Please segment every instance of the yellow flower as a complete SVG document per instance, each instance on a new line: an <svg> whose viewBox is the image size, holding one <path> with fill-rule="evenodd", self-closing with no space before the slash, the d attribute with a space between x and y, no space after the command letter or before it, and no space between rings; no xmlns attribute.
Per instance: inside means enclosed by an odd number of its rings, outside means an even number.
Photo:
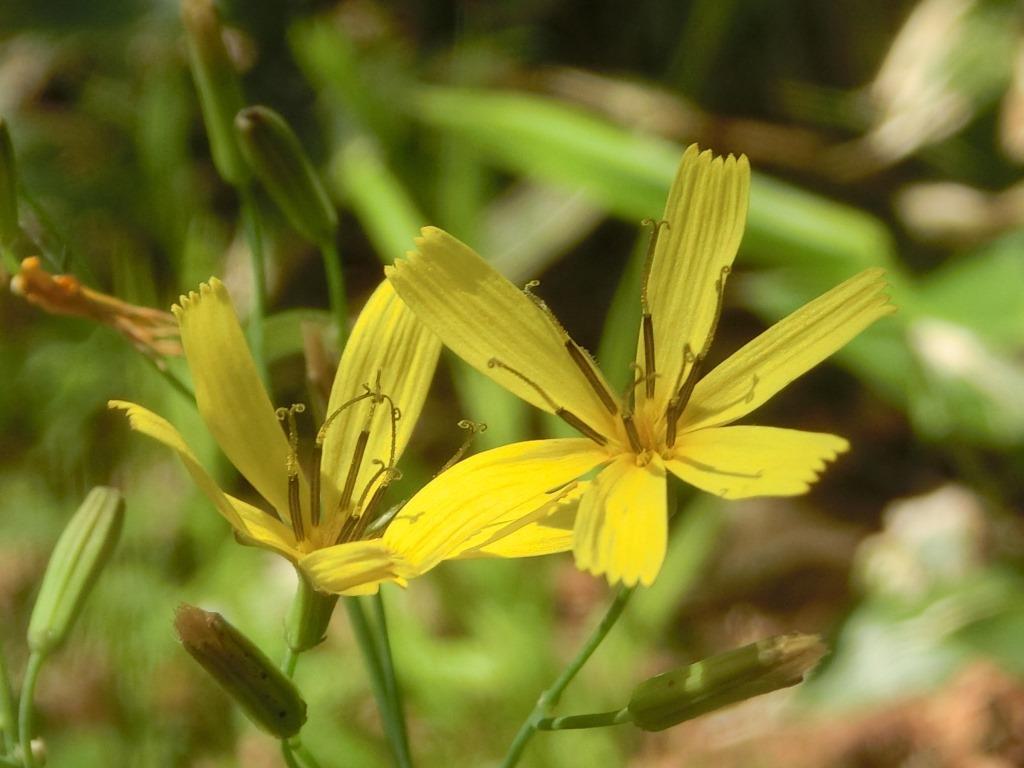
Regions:
<svg viewBox="0 0 1024 768"><path fill-rule="evenodd" d="M666 471L703 490L731 499L803 494L827 463L849 447L845 440L834 435L756 426L726 426L755 409L796 378L836 351L872 322L893 310L887 299L882 270L869 268L781 320L702 378L701 371L721 311L725 282L742 237L747 207L750 168L745 157L716 158L692 145L685 153L668 198L664 222L657 224L641 292L642 321L636 361L637 381L624 397L612 392L590 355L575 343L539 298L512 285L466 245L439 229L425 228L414 252L385 270L398 295L458 355L523 399L562 418L584 437L512 445L473 457L492 474L436 479L431 492L439 502L465 494L464 485L488 486L496 475L509 496L515 487L524 498L573 483L567 472L549 472L545 467L557 464L581 468L578 477L597 467L602 468L589 486L573 488L580 497L571 544L579 567L628 585L653 583L663 561L667 539ZM516 511L506 510L504 524L514 527ZM536 510L524 517L536 525Z"/></svg>
<svg viewBox="0 0 1024 768"><path fill-rule="evenodd" d="M403 556L369 533L383 491L396 475L395 464L409 439L428 391L441 343L414 318L384 282L369 299L344 350L328 403L328 419L317 435L311 477L297 465L294 420L301 407L275 410L260 380L226 289L214 278L173 308L180 325L183 346L194 380L198 408L208 428L227 457L268 504L269 510L257 508L222 491L199 463L179 433L166 420L138 405L112 400L110 406L126 410L133 428L175 449L198 486L244 540L277 551L306 571L320 589L346 595L374 592L382 581L402 582L414 573Z"/></svg>

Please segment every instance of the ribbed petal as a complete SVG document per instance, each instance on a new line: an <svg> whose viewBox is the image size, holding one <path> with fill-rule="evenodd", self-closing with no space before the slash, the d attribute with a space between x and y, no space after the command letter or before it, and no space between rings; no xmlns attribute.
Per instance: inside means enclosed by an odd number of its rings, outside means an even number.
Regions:
<svg viewBox="0 0 1024 768"><path fill-rule="evenodd" d="M516 443L475 455L457 464L431 481L403 507L384 534L384 541L423 572L445 559L457 557L468 550L487 545L498 533L512 533L522 524L534 522L549 502L563 494L567 485L609 457L591 441L581 437Z"/></svg>
<svg viewBox="0 0 1024 768"><path fill-rule="evenodd" d="M580 499L590 485L589 481L580 481L573 490L557 500L547 503L537 511L536 522L528 522L520 527L511 527L498 533L486 542L460 554L459 559L487 557L510 558L530 557L564 552L572 549L574 524Z"/></svg>
<svg viewBox="0 0 1024 768"><path fill-rule="evenodd" d="M182 296L173 310L179 321L183 346L192 375L198 408L208 428L227 457L256 490L281 514L283 519L288 519L287 467L289 448L275 411L258 375L227 290L215 277L187 296Z"/></svg>
<svg viewBox="0 0 1024 768"><path fill-rule="evenodd" d="M440 229L427 227L416 241L418 249L385 270L396 291L428 327L460 357L523 399L550 413L559 407L567 409L607 438L617 433L617 423L585 375L566 350L566 333L524 293L501 275L469 247ZM518 372L518 376L499 366L488 365L493 359ZM595 367L594 376L602 380Z"/></svg>
<svg viewBox="0 0 1024 768"><path fill-rule="evenodd" d="M675 458L666 463L669 470L682 480L710 493L729 499L736 499L759 496L791 496L806 493L828 463L847 450L849 445L845 439L829 434L756 426L730 426L704 429L681 436L675 448Z"/></svg>
<svg viewBox="0 0 1024 768"><path fill-rule="evenodd" d="M378 539L374 540L349 542L314 551L299 560L299 566L317 589L334 594L349 596L371 594L375 593L382 582L394 582L404 585L409 577L414 574L409 564Z"/></svg>
<svg viewBox="0 0 1024 768"><path fill-rule="evenodd" d="M236 529L243 543L250 544L272 550L294 562L301 556L296 547L295 538L290 528L260 509L229 494L224 494L240 519L242 528Z"/></svg>
<svg viewBox="0 0 1024 768"><path fill-rule="evenodd" d="M679 433L727 424L753 411L789 383L834 353L877 319L896 310L888 301L883 270L875 268L863 271L784 318L723 362L698 383L680 420Z"/></svg>
<svg viewBox="0 0 1024 768"><path fill-rule="evenodd" d="M203 468L176 429L163 418L139 405L119 400L110 400L107 406L123 411L127 414L131 428L156 440L176 452L195 483L239 534L263 546L285 553L293 551L294 539L288 529L265 512L225 494Z"/></svg>
<svg viewBox="0 0 1024 768"><path fill-rule="evenodd" d="M597 575L604 574L611 585L620 582L627 586L652 584L660 569L665 556L667 536L667 512L665 470L660 458L656 457L644 467L637 466L635 457L627 455L618 458L601 472L581 501L575 525L574 550L577 567Z"/></svg>
<svg viewBox="0 0 1024 768"><path fill-rule="evenodd" d="M719 302L716 284L722 277L723 268L730 268L742 238L747 212L750 172L746 157L714 157L710 151L700 152L696 145L691 145L684 154L666 204L664 218L669 224L660 231L647 282L647 297L654 328L656 372L654 401L656 410L663 411L673 395L684 360L684 349L688 344L693 355L700 353L711 332ZM636 362L646 371L642 331ZM637 388L637 398L645 398L643 386Z"/></svg>
<svg viewBox="0 0 1024 768"><path fill-rule="evenodd" d="M398 297L389 283L385 280L369 298L357 321L343 353L328 405L328 415L353 398L376 386L378 372L382 393L390 397L400 413L392 447L391 407L386 401L377 405L370 426L369 437L354 487L354 501L358 502L372 476L391 458L393 448L396 461L402 453L417 422L433 376L440 349L440 340L419 321ZM334 511L347 478L360 432L366 427L371 401L365 400L339 413L327 430L324 444L321 476L324 514L329 515Z"/></svg>

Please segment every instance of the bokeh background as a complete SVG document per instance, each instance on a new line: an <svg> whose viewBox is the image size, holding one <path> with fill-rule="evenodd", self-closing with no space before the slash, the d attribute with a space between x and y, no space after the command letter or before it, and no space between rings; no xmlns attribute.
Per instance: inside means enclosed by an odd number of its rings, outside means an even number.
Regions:
<svg viewBox="0 0 1024 768"><path fill-rule="evenodd" d="M1021 517L1024 428L1024 38L1021 7L1012 0L856 0L650 0L622 3L563 0L242 3L219 5L248 102L272 105L294 125L340 209L339 241L351 305L356 309L422 224L438 224L471 243L518 283L539 276L539 292L615 381L627 381L639 314L635 298L646 235L639 220L659 214L683 145L696 141L719 152L745 152L755 168L749 221L713 354L721 359L780 316L866 266L886 266L899 311L758 411L759 423L838 432L854 445L806 498L728 503L681 488L668 559L657 584L641 594L563 701L561 713L614 709L646 675L772 634L796 630L823 633L833 651L809 683L655 735L617 729L537 735L524 766L1024 766L1024 530ZM276 657L295 577L277 557L239 546L169 452L129 432L123 419L104 408L108 398L132 399L170 417L227 487L246 493L188 403L121 335L79 319L50 316L5 289L0 294L0 640L16 675L25 657L24 628L47 556L63 524L91 485L115 484L128 496L126 533L67 647L48 664L39 688L39 721L54 766L276 766L278 746L240 715L175 642L170 621L180 600L220 610ZM18 163L22 219L47 268L134 303L163 308L212 274L223 277L244 312L252 282L236 194L215 173L188 68L176 2L8 0L0 8L0 113L9 123ZM538 693L580 643L607 602L608 589L560 556L541 560L452 563L386 599L418 766L495 765ZM327 766L385 766L388 758L369 688L342 611L322 647L302 657L296 678L311 706L305 741ZM267 347L277 404L308 400L302 338L331 336L320 257L263 197L260 204L270 243ZM460 417L487 422L475 450L559 429L446 355L394 500L433 474L461 443Z"/></svg>

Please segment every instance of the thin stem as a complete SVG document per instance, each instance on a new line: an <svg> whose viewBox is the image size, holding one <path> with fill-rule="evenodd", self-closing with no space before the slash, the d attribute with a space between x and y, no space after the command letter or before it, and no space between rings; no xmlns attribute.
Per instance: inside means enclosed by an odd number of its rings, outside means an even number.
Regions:
<svg viewBox="0 0 1024 768"><path fill-rule="evenodd" d="M285 653L281 663L280 668L285 675L290 678L293 677L297 664L299 653L290 647L286 647Z"/></svg>
<svg viewBox="0 0 1024 768"><path fill-rule="evenodd" d="M298 760L293 750L293 746L285 739L281 739L281 746L282 756L287 767L288 768L303 768L303 767Z"/></svg>
<svg viewBox="0 0 1024 768"><path fill-rule="evenodd" d="M580 729L607 727L632 722L632 715L626 707L622 709L605 712L570 716L543 718L537 722L536 729L548 731L557 730Z"/></svg>
<svg viewBox="0 0 1024 768"><path fill-rule="evenodd" d="M36 763L32 749L33 715L33 705L34 695L39 673L45 660L45 656L37 652L32 652L29 657L21 690L19 708L19 730L23 761L25 768L36 768Z"/></svg>
<svg viewBox="0 0 1024 768"><path fill-rule="evenodd" d="M312 754L301 742L296 739L293 742L291 746L295 753L301 760L305 768L320 768L320 764Z"/></svg>
<svg viewBox="0 0 1024 768"><path fill-rule="evenodd" d="M406 761L411 764L406 723L401 691L399 687L390 645L385 608L381 589L374 595L370 599L377 627L376 637L378 653L384 678L385 687L392 706L402 750Z"/></svg>
<svg viewBox="0 0 1024 768"><path fill-rule="evenodd" d="M255 363L265 385L269 382L265 358L263 325L265 316L266 290L266 270L258 206L251 188L242 186L239 190L241 205L241 212L252 261L253 285L253 293L248 324L249 341Z"/></svg>
<svg viewBox="0 0 1024 768"><path fill-rule="evenodd" d="M391 702L387 694L387 685L373 632L361 605L356 598L349 598L344 600L349 619L368 672L373 693L382 721L385 733L394 756L396 765L400 768L412 768L408 752L403 749L403 740L400 727Z"/></svg>
<svg viewBox="0 0 1024 768"><path fill-rule="evenodd" d="M550 709L555 706L564 691L601 643L617 621L634 591L636 587L620 587L615 597L600 622L575 657L565 668L553 684L542 693L533 709L518 731L502 763L502 768L511 768L517 764L525 748L538 728L539 723L548 717Z"/></svg>
<svg viewBox="0 0 1024 768"><path fill-rule="evenodd" d="M7 668L5 655L0 647L0 753L7 754L18 740L17 720L14 701Z"/></svg>
<svg viewBox="0 0 1024 768"><path fill-rule="evenodd" d="M147 355L145 358L160 375L170 384L173 389L184 397L189 403L195 403L195 393L181 378L167 367L161 367L158 361Z"/></svg>
<svg viewBox="0 0 1024 768"><path fill-rule="evenodd" d="M332 241L319 244L324 265L328 289L330 306L337 330L337 345L339 349L343 349L347 333L347 303L343 272L339 252L335 243Z"/></svg>

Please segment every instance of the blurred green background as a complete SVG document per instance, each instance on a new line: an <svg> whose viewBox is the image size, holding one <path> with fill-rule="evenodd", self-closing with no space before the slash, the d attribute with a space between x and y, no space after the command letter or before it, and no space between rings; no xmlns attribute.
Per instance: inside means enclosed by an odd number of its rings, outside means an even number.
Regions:
<svg viewBox="0 0 1024 768"><path fill-rule="evenodd" d="M616 383L627 382L640 310L634 301L646 236L638 222L659 215L683 145L748 154L755 169L749 220L713 354L719 360L782 315L868 265L887 267L898 312L758 411L759 423L842 433L854 445L807 498L726 503L682 489L668 559L656 586L643 592L568 694L560 713L620 707L636 681L666 668L777 632L824 633L834 652L808 684L657 735L619 729L538 734L523 761L527 766L947 766L1024 764L1024 529L1021 518L1024 422L1024 14L1012 0L814 2L809 0L398 2L220 3L226 40L249 102L272 105L295 127L340 209L340 251L353 313L423 224L440 225L476 247L517 283L540 276L540 294ZM277 658L294 576L285 562L239 545L169 452L135 435L104 405L109 398L133 399L169 417L226 487L245 493L188 402L122 336L79 319L50 316L7 290L0 292L0 640L17 677L25 656L24 628L47 556L64 523L91 485L115 484L127 495L126 534L69 644L47 667L38 691L39 721L54 766L275 766L278 746L248 723L178 647L171 628L174 606L183 599L222 612ZM46 268L133 303L162 308L212 274L224 279L244 312L252 279L237 197L212 164L175 2L9 0L0 7L0 114L9 124L18 166L21 222ZM607 588L560 556L538 561L449 563L405 590L384 590L419 766L495 765L538 694L582 640L607 601ZM389 757L345 615L337 612L325 645L302 657L296 678L311 706L305 741L327 766L383 766ZM261 197L268 248L268 312L264 344L276 404L308 401L302 329L329 327L325 279L318 253ZM461 443L460 417L488 423L476 450L559 429L446 355L405 463L397 500L435 472ZM6 285L18 264L3 264Z"/></svg>

